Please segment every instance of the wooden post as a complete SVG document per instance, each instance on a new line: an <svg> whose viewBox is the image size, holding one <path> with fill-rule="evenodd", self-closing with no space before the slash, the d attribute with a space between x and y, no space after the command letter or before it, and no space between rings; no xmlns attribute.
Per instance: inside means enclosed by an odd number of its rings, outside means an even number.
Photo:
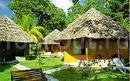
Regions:
<svg viewBox="0 0 130 81"><path fill-rule="evenodd" d="M85 48L86 52L86 60L89 60L89 41L87 39L86 44L86 50Z"/></svg>
<svg viewBox="0 0 130 81"><path fill-rule="evenodd" d="M120 51L118 47L118 58L120 58Z"/></svg>

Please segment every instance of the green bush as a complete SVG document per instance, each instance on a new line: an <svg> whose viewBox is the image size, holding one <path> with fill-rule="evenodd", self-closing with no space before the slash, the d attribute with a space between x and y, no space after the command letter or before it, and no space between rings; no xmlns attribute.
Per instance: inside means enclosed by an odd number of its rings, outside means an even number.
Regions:
<svg viewBox="0 0 130 81"><path fill-rule="evenodd" d="M38 52L37 59L38 64L41 65L43 64L43 59L40 52Z"/></svg>

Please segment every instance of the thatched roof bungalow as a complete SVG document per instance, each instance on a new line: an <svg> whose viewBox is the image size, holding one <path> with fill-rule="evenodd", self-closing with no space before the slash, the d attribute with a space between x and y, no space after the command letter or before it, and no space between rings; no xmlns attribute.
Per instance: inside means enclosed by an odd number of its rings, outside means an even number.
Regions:
<svg viewBox="0 0 130 81"><path fill-rule="evenodd" d="M59 44L59 43L55 41L56 37L56 34L57 36L60 32L60 31L56 29L54 30L46 36L45 35L44 40L42 44Z"/></svg>
<svg viewBox="0 0 130 81"><path fill-rule="evenodd" d="M60 47L60 42L57 42L55 41L56 37L60 32L60 31L56 29L54 30L45 37L44 36L44 40L41 47L41 50L45 52L52 52L50 53L58 52L62 52L62 49Z"/></svg>
<svg viewBox="0 0 130 81"><path fill-rule="evenodd" d="M86 60L97 59L110 59L117 55L123 58L128 58L128 42L129 32L122 27L114 21L110 19L106 16L100 12L93 8L92 8L75 20L65 29L59 34L58 35L56 40L62 41L64 45L64 59L65 57L64 61L67 63L72 62L77 62L77 60L82 59Z"/></svg>
<svg viewBox="0 0 130 81"><path fill-rule="evenodd" d="M65 29L58 35L60 35L58 39L59 40L74 39L86 37L89 38L97 39L106 38L104 39L109 38L116 38L121 39L121 38L125 39L123 38L128 38L128 31L127 31L115 22L116 21L111 20L106 16L95 9L93 8L90 9L84 14L75 20Z"/></svg>
<svg viewBox="0 0 130 81"><path fill-rule="evenodd" d="M2 16L1 18L0 16L0 62L5 61L11 60L15 60L15 56L18 55L25 55L29 54L29 45L27 44L32 43L34 43L33 39L24 31L19 27L10 19L6 16Z"/></svg>

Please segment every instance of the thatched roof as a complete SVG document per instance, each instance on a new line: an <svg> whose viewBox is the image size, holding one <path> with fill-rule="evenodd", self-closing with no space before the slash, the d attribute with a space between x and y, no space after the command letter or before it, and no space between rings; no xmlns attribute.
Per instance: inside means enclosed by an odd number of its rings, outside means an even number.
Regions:
<svg viewBox="0 0 130 81"><path fill-rule="evenodd" d="M32 38L24 31L19 27L10 19L6 16L2 16L1 18L0 16L0 42L17 42L26 43L30 43L34 42Z"/></svg>
<svg viewBox="0 0 130 81"><path fill-rule="evenodd" d="M109 18L98 11L96 9L92 8L90 9L86 12L86 13L82 15L71 23L72 24L68 24L70 25L65 29L57 36L57 40L66 40L70 39L83 38L83 37L96 39L103 38L128 38L128 33L129 35L128 31L123 28L114 21L109 19Z"/></svg>
<svg viewBox="0 0 130 81"><path fill-rule="evenodd" d="M44 40L42 44L58 44L60 43L53 41L57 38L56 37L60 32L60 31L56 29L54 30L45 37L44 36Z"/></svg>

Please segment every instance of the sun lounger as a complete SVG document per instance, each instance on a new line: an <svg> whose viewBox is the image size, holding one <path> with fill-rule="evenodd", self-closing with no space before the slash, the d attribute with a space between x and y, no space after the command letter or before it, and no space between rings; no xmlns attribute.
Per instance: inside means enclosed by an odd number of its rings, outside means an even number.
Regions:
<svg viewBox="0 0 130 81"><path fill-rule="evenodd" d="M124 65L119 58L113 58L113 62L114 62L116 66L115 65L114 69L118 69L119 70L123 73L125 74L125 73L127 69L130 73L130 67L128 67L124 66Z"/></svg>

